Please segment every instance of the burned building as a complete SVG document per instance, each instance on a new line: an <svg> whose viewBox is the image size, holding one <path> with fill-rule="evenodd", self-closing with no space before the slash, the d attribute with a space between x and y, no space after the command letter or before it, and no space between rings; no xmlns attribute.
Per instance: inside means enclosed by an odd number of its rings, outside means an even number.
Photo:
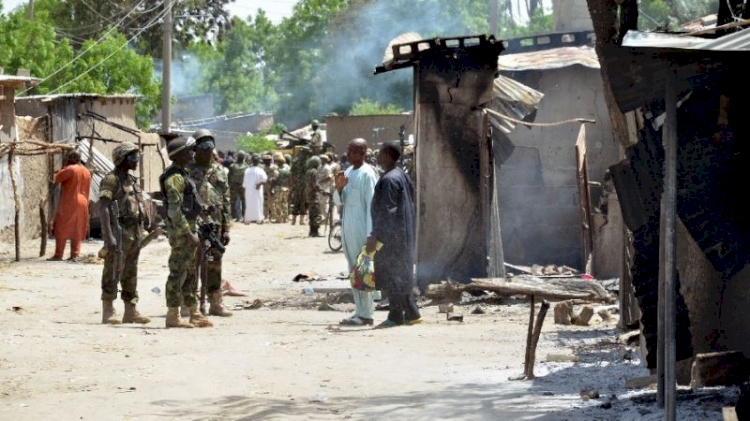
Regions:
<svg viewBox="0 0 750 421"><path fill-rule="evenodd" d="M422 290L430 282L448 279L467 281L472 278L504 276L504 264L496 186L496 174L503 155L501 142L494 142L489 115L484 109L491 107L496 94L497 59L504 46L492 37L474 36L457 38L420 40L393 45L386 53L383 64L376 69L376 73L411 67L414 73L414 116L417 206L417 279ZM503 108L511 110L516 118L523 118L532 110L542 95L533 90L502 77L501 86L514 88L504 92ZM504 121L494 125L500 128L509 124Z"/></svg>

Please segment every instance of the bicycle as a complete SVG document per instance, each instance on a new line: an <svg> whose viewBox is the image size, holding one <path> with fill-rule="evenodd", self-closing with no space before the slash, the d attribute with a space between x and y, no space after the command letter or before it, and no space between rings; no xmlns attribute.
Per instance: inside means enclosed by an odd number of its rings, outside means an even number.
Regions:
<svg viewBox="0 0 750 421"><path fill-rule="evenodd" d="M333 211L334 206L333 195L332 193L326 193L329 199L327 217L328 241L328 245L331 251L336 252L341 251L343 246L342 242L341 221L339 220L334 223L333 218L334 218Z"/></svg>

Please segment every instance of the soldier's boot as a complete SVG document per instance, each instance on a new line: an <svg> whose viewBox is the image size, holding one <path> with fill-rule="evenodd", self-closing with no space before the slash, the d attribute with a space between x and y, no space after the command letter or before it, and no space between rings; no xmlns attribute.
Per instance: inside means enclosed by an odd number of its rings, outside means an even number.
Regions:
<svg viewBox="0 0 750 421"><path fill-rule="evenodd" d="M190 307L190 323L196 327L211 327L213 326L212 322L205 317L199 310L198 305L193 305L195 306Z"/></svg>
<svg viewBox="0 0 750 421"><path fill-rule="evenodd" d="M180 317L187 318L191 317L190 316L190 312L189 308L185 305L184 304L180 306Z"/></svg>
<svg viewBox="0 0 750 421"><path fill-rule="evenodd" d="M215 316L226 317L230 317L234 314L228 310L223 304L223 296L220 290L213 293L211 299L209 311L209 315Z"/></svg>
<svg viewBox="0 0 750 421"><path fill-rule="evenodd" d="M292 216L291 225L296 225L297 220L297 216L295 215Z"/></svg>
<svg viewBox="0 0 750 421"><path fill-rule="evenodd" d="M102 300L102 324L120 324L120 320L116 317L117 315L113 305L113 301Z"/></svg>
<svg viewBox="0 0 750 421"><path fill-rule="evenodd" d="M166 327L169 328L173 327L178 328L193 328L194 325L185 321L180 318L179 311L179 307L169 307L166 318Z"/></svg>
<svg viewBox="0 0 750 421"><path fill-rule="evenodd" d="M125 308L122 323L129 323L146 324L152 320L148 317L141 315L136 308L135 304L129 302L125 302Z"/></svg>

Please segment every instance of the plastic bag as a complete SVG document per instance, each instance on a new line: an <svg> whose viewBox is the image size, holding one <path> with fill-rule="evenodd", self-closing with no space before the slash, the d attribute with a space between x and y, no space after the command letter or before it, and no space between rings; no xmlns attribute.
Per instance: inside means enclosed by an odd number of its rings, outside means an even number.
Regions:
<svg viewBox="0 0 750 421"><path fill-rule="evenodd" d="M368 253L364 245L354 265L350 271L349 278L352 288L365 291L373 291L376 289L375 284L375 266L374 257L376 252L382 247L382 243L378 242L375 251Z"/></svg>

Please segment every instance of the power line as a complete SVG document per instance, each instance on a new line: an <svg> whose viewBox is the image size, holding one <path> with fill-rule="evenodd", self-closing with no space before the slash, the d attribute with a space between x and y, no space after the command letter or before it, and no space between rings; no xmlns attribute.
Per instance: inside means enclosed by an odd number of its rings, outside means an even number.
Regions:
<svg viewBox="0 0 750 421"><path fill-rule="evenodd" d="M98 67L120 51L124 47L134 40L143 32L158 23L161 18L164 17L168 10L165 6L165 10L155 17L152 21L148 23L129 39L112 53L94 65L90 67L84 72L48 93L48 95L54 94L87 74ZM172 3L177 0L164 0Z"/></svg>
<svg viewBox="0 0 750 421"><path fill-rule="evenodd" d="M40 84L46 81L57 74L61 71L69 66L89 51L95 46L102 42L105 38L111 34L130 14L132 10L122 18L117 24L111 28L101 37L85 50L77 55L67 63L48 76L47 76L37 83ZM22 96L28 93L32 88L30 87L21 93L19 96ZM146 0L140 0L140 3L136 7L143 3Z"/></svg>

